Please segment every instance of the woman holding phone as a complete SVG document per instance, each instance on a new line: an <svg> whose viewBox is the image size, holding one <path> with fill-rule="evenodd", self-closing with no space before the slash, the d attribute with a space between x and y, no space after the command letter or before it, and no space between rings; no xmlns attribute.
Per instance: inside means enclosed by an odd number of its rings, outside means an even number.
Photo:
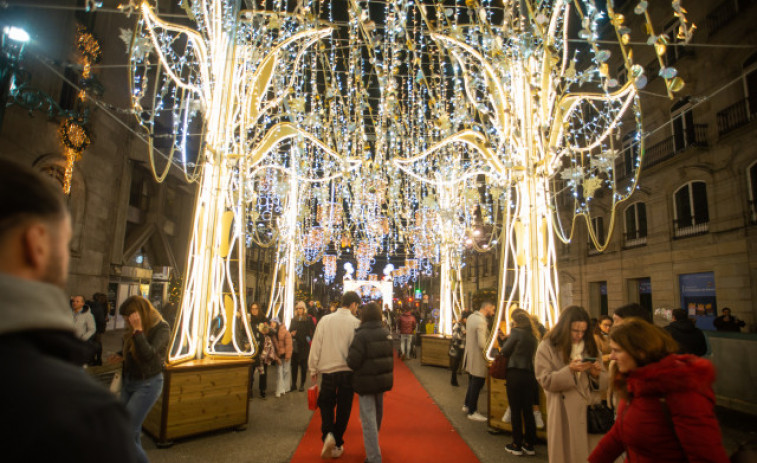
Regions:
<svg viewBox="0 0 757 463"><path fill-rule="evenodd" d="M600 436L589 435L587 431L587 405L599 403L601 399L599 391L605 386L607 379L593 335L589 329L590 317L584 308L577 306L570 306L563 310L557 324L544 338L536 350L535 371L537 380L544 390L547 401L547 432L549 463L574 462L585 462Z"/></svg>
<svg viewBox="0 0 757 463"><path fill-rule="evenodd" d="M131 415L138 462L145 463L149 461L141 445L142 423L162 392L163 382L163 367L167 352L169 337L169 326L159 313L147 299L141 296L131 296L125 300L119 308L119 312L127 322L129 329L124 337L123 350L123 374L122 399Z"/></svg>

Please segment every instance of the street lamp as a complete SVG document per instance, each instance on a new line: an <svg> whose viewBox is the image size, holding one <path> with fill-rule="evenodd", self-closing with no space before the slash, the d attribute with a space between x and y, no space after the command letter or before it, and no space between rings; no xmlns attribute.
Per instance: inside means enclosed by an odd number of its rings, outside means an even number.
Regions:
<svg viewBox="0 0 757 463"><path fill-rule="evenodd" d="M30 40L30 36L24 29L13 26L5 26L2 30L2 38L0 42L0 128L2 127L5 109L10 91L14 85L15 75L19 67L23 52L24 47Z"/></svg>

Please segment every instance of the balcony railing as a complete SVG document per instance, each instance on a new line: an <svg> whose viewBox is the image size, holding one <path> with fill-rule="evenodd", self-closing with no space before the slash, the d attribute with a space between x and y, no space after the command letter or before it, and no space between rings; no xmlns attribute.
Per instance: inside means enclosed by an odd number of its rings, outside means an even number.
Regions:
<svg viewBox="0 0 757 463"><path fill-rule="evenodd" d="M706 17L706 22L709 34L711 36L721 29L736 16L738 12L737 1L735 0L725 0L714 8Z"/></svg>
<svg viewBox="0 0 757 463"><path fill-rule="evenodd" d="M709 222L692 223L692 219L680 220L673 220L674 230L674 239L684 238L706 234L709 230Z"/></svg>
<svg viewBox="0 0 757 463"><path fill-rule="evenodd" d="M624 248L633 248L647 245L647 236L640 236L638 232L631 234L624 234Z"/></svg>
<svg viewBox="0 0 757 463"><path fill-rule="evenodd" d="M693 124L694 132L694 138L691 144L695 146L702 147L708 147L708 139L707 135L708 125L706 124Z"/></svg>
<svg viewBox="0 0 757 463"><path fill-rule="evenodd" d="M725 0L714 8L706 17L706 23L710 37L723 28L731 21L740 15L739 13L744 11L749 7L757 3L757 0Z"/></svg>
<svg viewBox="0 0 757 463"><path fill-rule="evenodd" d="M749 123L751 116L748 107L747 100L744 99L718 112L717 115L718 135L722 136L732 131Z"/></svg>
<svg viewBox="0 0 757 463"><path fill-rule="evenodd" d="M643 168L648 168L658 164L670 158L675 154L674 143L674 137L671 136L651 146L646 149L646 155L643 162Z"/></svg>
<svg viewBox="0 0 757 463"><path fill-rule="evenodd" d="M676 145L676 136L671 136L647 148L645 157L643 163L643 168L649 168L661 163L681 152L690 146L695 146L704 147L708 146L707 134L708 124L693 124L692 131L688 132L686 136L681 138L683 142L680 146Z"/></svg>

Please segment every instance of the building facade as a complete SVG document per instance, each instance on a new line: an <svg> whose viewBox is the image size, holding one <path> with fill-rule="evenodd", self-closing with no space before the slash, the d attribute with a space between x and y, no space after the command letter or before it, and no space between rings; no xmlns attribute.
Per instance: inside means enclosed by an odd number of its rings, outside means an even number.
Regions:
<svg viewBox="0 0 757 463"><path fill-rule="evenodd" d="M664 31L672 38L663 64L674 67L687 84L672 100L667 98L664 81L657 76L660 68L653 47L635 47L636 62L644 65L650 83L641 91L646 143L639 186L630 199L617 207L612 228L612 213L599 201L592 206L592 225L599 236L609 238L608 248L600 253L590 244L585 226L571 245L561 246L558 264L562 305L582 304L596 317L628 302L637 302L655 312L663 324L662 309L687 308L703 328L711 328L711 320L727 306L754 331L757 309L757 127L757 33L750 21L757 13L757 2L728 0L720 2L687 2L688 18L699 27L690 46L678 46L672 21ZM616 163L616 176L628 182L638 151L635 132L623 134L623 150ZM649 2L652 18L665 18L667 4ZM619 10L633 22L635 2L626 2ZM622 82L625 69L617 69Z"/></svg>

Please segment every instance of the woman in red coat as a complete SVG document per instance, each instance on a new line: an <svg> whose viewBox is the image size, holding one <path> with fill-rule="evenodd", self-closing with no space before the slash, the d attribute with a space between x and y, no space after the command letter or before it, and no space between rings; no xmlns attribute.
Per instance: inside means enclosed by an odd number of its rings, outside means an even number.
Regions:
<svg viewBox="0 0 757 463"><path fill-rule="evenodd" d="M614 380L620 401L614 426L603 438L589 457L591 463L612 462L625 451L628 463L699 462L729 462L722 444L721 432L714 411L715 399L711 384L716 376L710 362L692 355L677 355L677 344L667 332L641 319L630 318L610 332L611 359L616 361L618 372Z"/></svg>

